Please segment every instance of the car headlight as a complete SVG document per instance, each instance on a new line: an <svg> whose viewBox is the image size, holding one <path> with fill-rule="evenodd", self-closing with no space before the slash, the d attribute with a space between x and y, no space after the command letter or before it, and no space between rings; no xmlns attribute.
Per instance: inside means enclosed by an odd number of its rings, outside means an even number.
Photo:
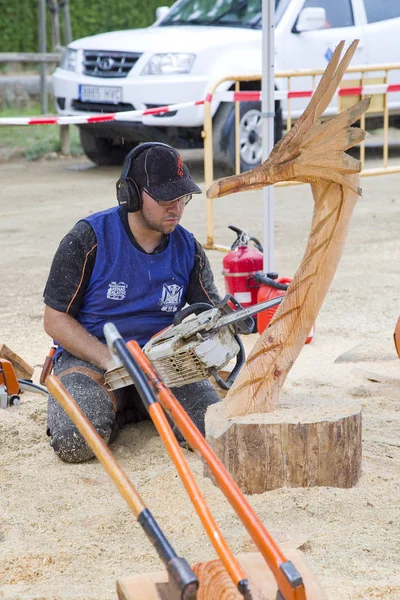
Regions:
<svg viewBox="0 0 400 600"><path fill-rule="evenodd" d="M67 48L64 53L61 60L60 64L60 68L71 71L76 71L77 50Z"/></svg>
<svg viewBox="0 0 400 600"><path fill-rule="evenodd" d="M195 54L183 53L160 53L152 56L147 64L142 71L142 75L158 75L181 74L188 73L191 71L195 58Z"/></svg>

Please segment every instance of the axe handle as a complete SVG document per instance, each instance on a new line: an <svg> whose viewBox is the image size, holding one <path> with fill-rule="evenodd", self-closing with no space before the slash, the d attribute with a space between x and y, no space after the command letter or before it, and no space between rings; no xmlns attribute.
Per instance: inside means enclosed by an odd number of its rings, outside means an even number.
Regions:
<svg viewBox="0 0 400 600"><path fill-rule="evenodd" d="M141 368L153 385L162 406L197 454L203 457L210 469L219 487L236 512L263 556L276 579L282 599L289 600L306 600L305 588L300 576L293 587L286 574L287 567L292 566L271 537L237 485L232 479L223 463L219 460L175 397L165 384L161 381L150 362L141 350L136 341L128 341L127 346ZM293 567L294 572L298 575L297 570Z"/></svg>
<svg viewBox="0 0 400 600"><path fill-rule="evenodd" d="M211 542L219 557L237 588L242 594L247 590L248 586L247 578L239 562L230 549L209 508L204 497L201 492L168 421L159 402L154 402L149 408L149 413L156 428L171 458Z"/></svg>
<svg viewBox="0 0 400 600"><path fill-rule="evenodd" d="M399 317L395 328L394 335L394 341L396 350L399 358L400 358L400 317Z"/></svg>
<svg viewBox="0 0 400 600"><path fill-rule="evenodd" d="M127 476L112 454L103 440L72 397L61 383L57 377L49 375L46 380L47 389L63 408L84 438L107 473L111 478L122 496L135 516L155 548L161 559L167 567L177 559L177 555L165 537L151 513L146 507L140 496Z"/></svg>
<svg viewBox="0 0 400 600"><path fill-rule="evenodd" d="M137 519L141 512L146 508L140 496L135 489L125 473L116 460L100 436L75 401L62 384L55 376L49 375L46 380L46 386L48 390L56 399L70 418L95 454L97 458L113 481L121 495L125 500Z"/></svg>
<svg viewBox="0 0 400 600"><path fill-rule="evenodd" d="M127 370L171 458L207 534L219 557L239 591L244 595L248 590L248 583L247 578L237 559L229 547L221 532L193 475L176 438L161 406L148 379L143 373L136 359L136 355L131 352L128 342L127 345L121 337L114 340L113 347Z"/></svg>

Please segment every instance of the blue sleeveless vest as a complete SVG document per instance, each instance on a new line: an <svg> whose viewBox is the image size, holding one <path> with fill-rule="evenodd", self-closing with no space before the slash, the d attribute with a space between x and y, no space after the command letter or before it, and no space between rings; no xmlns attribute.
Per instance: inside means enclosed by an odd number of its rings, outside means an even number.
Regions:
<svg viewBox="0 0 400 600"><path fill-rule="evenodd" d="M190 274L194 266L195 254L194 236L179 225L170 235L167 248L159 254L147 254L137 249L129 238L118 213L119 206L92 215L84 219L91 225L95 232L97 240L97 245L95 265L77 319L89 332L104 342L103 327L106 322L114 323L125 341L134 339L142 346L156 333L171 324L175 313L185 305Z"/></svg>

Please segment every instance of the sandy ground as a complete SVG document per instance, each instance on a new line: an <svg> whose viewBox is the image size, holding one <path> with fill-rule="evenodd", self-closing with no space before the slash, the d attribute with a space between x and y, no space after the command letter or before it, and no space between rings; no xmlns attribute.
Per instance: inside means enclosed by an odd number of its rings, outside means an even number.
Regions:
<svg viewBox="0 0 400 600"><path fill-rule="evenodd" d="M280 489L249 497L250 502L276 540L297 539L330 600L400 599L400 375L400 364L393 345L393 331L400 312L400 283L399 279L400 175L362 179L364 195L356 207L344 255L318 318L314 341L304 348L284 385L334 399L350 397L363 405L363 471L359 483L352 489L324 488ZM120 576L160 569L161 564L131 513L97 460L76 466L62 463L53 454L45 434L46 399L38 395L24 394L21 405L0 412L0 582L0 599L71 600L110 600L116 598L115 583ZM54 252L61 238L79 218L113 204L119 169L93 168L86 159L66 159L34 163L12 162L0 164L0 232L1 288L0 339L35 367L35 382L51 341L42 329L42 292ZM215 557L152 424L127 426L111 448L177 550L191 562ZM281 276L292 276L300 262L308 234L313 203L308 185L275 189L275 265ZM230 244L234 240L227 224L239 226L262 238L262 194L254 192L220 199L215 206L216 242ZM202 475L202 465L191 452L185 453L234 552L253 549L244 530L217 488ZM183 223L205 242L205 205L203 197L189 204ZM223 292L222 254L214 251L209 253L219 289ZM202 182L201 163L193 163L195 178ZM248 348L254 343L254 336L245 339ZM346 352L345 360L334 362Z"/></svg>

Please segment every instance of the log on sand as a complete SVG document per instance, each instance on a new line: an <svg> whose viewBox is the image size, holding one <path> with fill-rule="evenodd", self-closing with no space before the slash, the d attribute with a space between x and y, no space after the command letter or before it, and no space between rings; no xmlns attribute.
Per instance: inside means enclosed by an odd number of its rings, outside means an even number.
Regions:
<svg viewBox="0 0 400 600"><path fill-rule="evenodd" d="M200 581L200 585L197 595L197 600L243 600L243 596L238 591L230 579L226 571L219 560L194 564L193 569ZM260 553L250 553L238 556L239 561L248 577L253 600L277 600L277 584ZM169 580L166 570L142 575L134 575L121 578L117 580L117 591L119 600L160 600L161 596L157 590L156 583L165 583ZM287 559L291 560L303 577L307 596L307 600L327 600L301 551L292 548L285 551Z"/></svg>
<svg viewBox="0 0 400 600"><path fill-rule="evenodd" d="M9 360L12 364L14 368L17 378L26 379L30 379L34 372L34 368L28 364L20 357L7 346L4 344L0 344L0 357Z"/></svg>

